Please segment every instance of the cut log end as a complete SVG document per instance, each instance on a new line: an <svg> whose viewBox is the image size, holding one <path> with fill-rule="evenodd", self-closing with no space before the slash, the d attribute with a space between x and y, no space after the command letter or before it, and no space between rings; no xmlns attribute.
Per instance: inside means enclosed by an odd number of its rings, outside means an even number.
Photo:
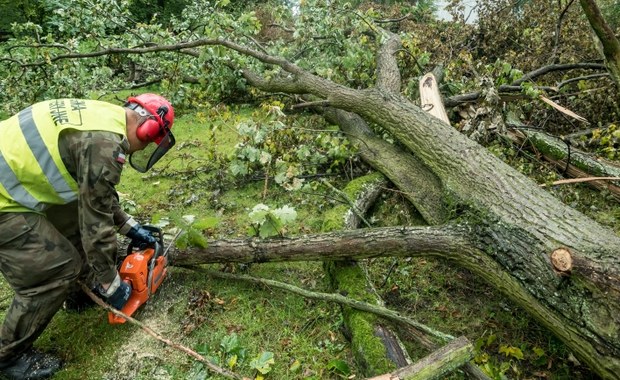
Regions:
<svg viewBox="0 0 620 380"><path fill-rule="evenodd" d="M550 257L553 268L556 273L562 276L570 276L572 269L572 257L569 249L563 247L556 249L552 252Z"/></svg>

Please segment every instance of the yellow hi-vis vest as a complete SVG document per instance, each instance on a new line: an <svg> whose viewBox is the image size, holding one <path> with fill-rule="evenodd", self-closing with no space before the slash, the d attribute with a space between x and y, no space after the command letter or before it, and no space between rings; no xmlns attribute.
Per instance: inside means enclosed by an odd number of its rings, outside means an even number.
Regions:
<svg viewBox="0 0 620 380"><path fill-rule="evenodd" d="M126 137L126 126L125 111L123 107L100 101L76 99L59 99L37 103L23 110L7 120L0 122L0 212L42 212L51 205L65 204L77 200L77 183L71 176L62 161L58 145L60 133L64 130L70 129L80 131L109 131Z"/></svg>

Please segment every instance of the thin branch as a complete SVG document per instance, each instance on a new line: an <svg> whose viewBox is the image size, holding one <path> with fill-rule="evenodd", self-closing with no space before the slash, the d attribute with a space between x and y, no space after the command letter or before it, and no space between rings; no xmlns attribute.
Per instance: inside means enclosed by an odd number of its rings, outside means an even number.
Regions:
<svg viewBox="0 0 620 380"><path fill-rule="evenodd" d="M410 13L407 14L399 18L388 19L374 20L374 22L379 24L388 23L395 23L400 22L407 19L411 18L412 14Z"/></svg>
<svg viewBox="0 0 620 380"><path fill-rule="evenodd" d="M564 8L561 12L559 16L556 24L555 37L553 52L552 51L551 60L553 64L557 56L557 52L559 47L560 41L561 28L563 20L563 19L571 5L574 3L574 0L570 0L569 2Z"/></svg>
<svg viewBox="0 0 620 380"><path fill-rule="evenodd" d="M218 45L224 46L240 53L257 59L264 63L271 64L281 67L286 71L295 74L302 73L303 69L281 57L273 56L221 38L213 39L200 39L193 41L177 43L178 44L161 45L138 48L108 48L86 53L75 53L59 55L52 57L47 61L39 61L21 65L25 67L46 65L50 62L54 62L66 59L72 59L91 58L105 56L115 54L135 54L139 55L160 52L171 52L194 48L203 46Z"/></svg>
<svg viewBox="0 0 620 380"><path fill-rule="evenodd" d="M585 81L593 79L603 78L610 77L610 73L600 73L598 74L594 74L583 76L568 79L564 81L560 82L556 85L558 89L562 87L571 83L580 81L584 80Z"/></svg>
<svg viewBox="0 0 620 380"><path fill-rule="evenodd" d="M266 48L259 42L254 38L250 36L246 36L246 38L247 38L255 44L264 54L268 54L268 52Z"/></svg>
<svg viewBox="0 0 620 380"><path fill-rule="evenodd" d="M240 280L288 291L302 296L307 298L337 303L359 310L369 312L412 327L429 335L444 341L451 341L456 338L451 335L443 333L425 325L415 321L392 310L383 307L352 299L336 293L324 293L311 291L288 284L277 281L245 275L241 275L221 272L208 270L200 267L192 266L182 266L185 268L193 270L213 277L237 281Z"/></svg>
<svg viewBox="0 0 620 380"><path fill-rule="evenodd" d="M286 32L290 33L294 33L295 31L295 29L288 28L282 25L273 23L272 24L268 24L267 27L274 27L279 28Z"/></svg>
<svg viewBox="0 0 620 380"><path fill-rule="evenodd" d="M616 181L620 180L620 177L586 177L584 178L577 178L567 179L555 181L550 184L550 186L578 183L596 181L602 180L609 181ZM548 186L546 185L548 184L542 184L539 186L544 187Z"/></svg>
<svg viewBox="0 0 620 380"><path fill-rule="evenodd" d="M325 179L321 179L320 181L341 197L349 206L351 209L364 223L367 227L371 227L371 225L364 217L362 212L358 208L355 204L353 200L352 200L342 191L336 188L330 183Z"/></svg>
<svg viewBox="0 0 620 380"><path fill-rule="evenodd" d="M583 63L557 64L547 65L532 71L526 74L518 80L514 81L511 85L518 85L522 83L552 72L561 71L566 71L578 69L586 69L606 71L608 69L604 64L591 62L585 62Z"/></svg>

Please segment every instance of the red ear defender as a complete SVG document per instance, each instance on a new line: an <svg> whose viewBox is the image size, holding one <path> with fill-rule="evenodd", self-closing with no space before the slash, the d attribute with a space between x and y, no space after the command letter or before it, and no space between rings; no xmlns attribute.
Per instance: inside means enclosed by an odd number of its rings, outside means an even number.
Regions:
<svg viewBox="0 0 620 380"><path fill-rule="evenodd" d="M149 118L141 125L136 129L136 134L139 140L145 142L153 142L157 138L161 136L161 129L160 124L156 119Z"/></svg>

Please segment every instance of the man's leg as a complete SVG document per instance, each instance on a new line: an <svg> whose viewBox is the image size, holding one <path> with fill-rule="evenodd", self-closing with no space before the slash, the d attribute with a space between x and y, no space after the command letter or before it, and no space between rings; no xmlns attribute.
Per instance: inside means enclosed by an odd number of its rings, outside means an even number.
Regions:
<svg viewBox="0 0 620 380"><path fill-rule="evenodd" d="M77 201L64 205L52 206L46 212L48 220L57 230L61 234L73 245L80 255L82 264L79 277L79 280L91 288L95 286L93 274L88 263L85 252L82 245L81 236L78 223L78 210ZM97 304L81 289L81 287L76 281L70 288L64 306L66 311L82 311Z"/></svg>
<svg viewBox="0 0 620 380"><path fill-rule="evenodd" d="M80 271L82 263L80 255L70 242L43 216L32 213L0 214L0 270L15 292L13 301L6 315L0 334L0 367L31 347L33 343L46 327L65 299L69 288L75 281Z"/></svg>

